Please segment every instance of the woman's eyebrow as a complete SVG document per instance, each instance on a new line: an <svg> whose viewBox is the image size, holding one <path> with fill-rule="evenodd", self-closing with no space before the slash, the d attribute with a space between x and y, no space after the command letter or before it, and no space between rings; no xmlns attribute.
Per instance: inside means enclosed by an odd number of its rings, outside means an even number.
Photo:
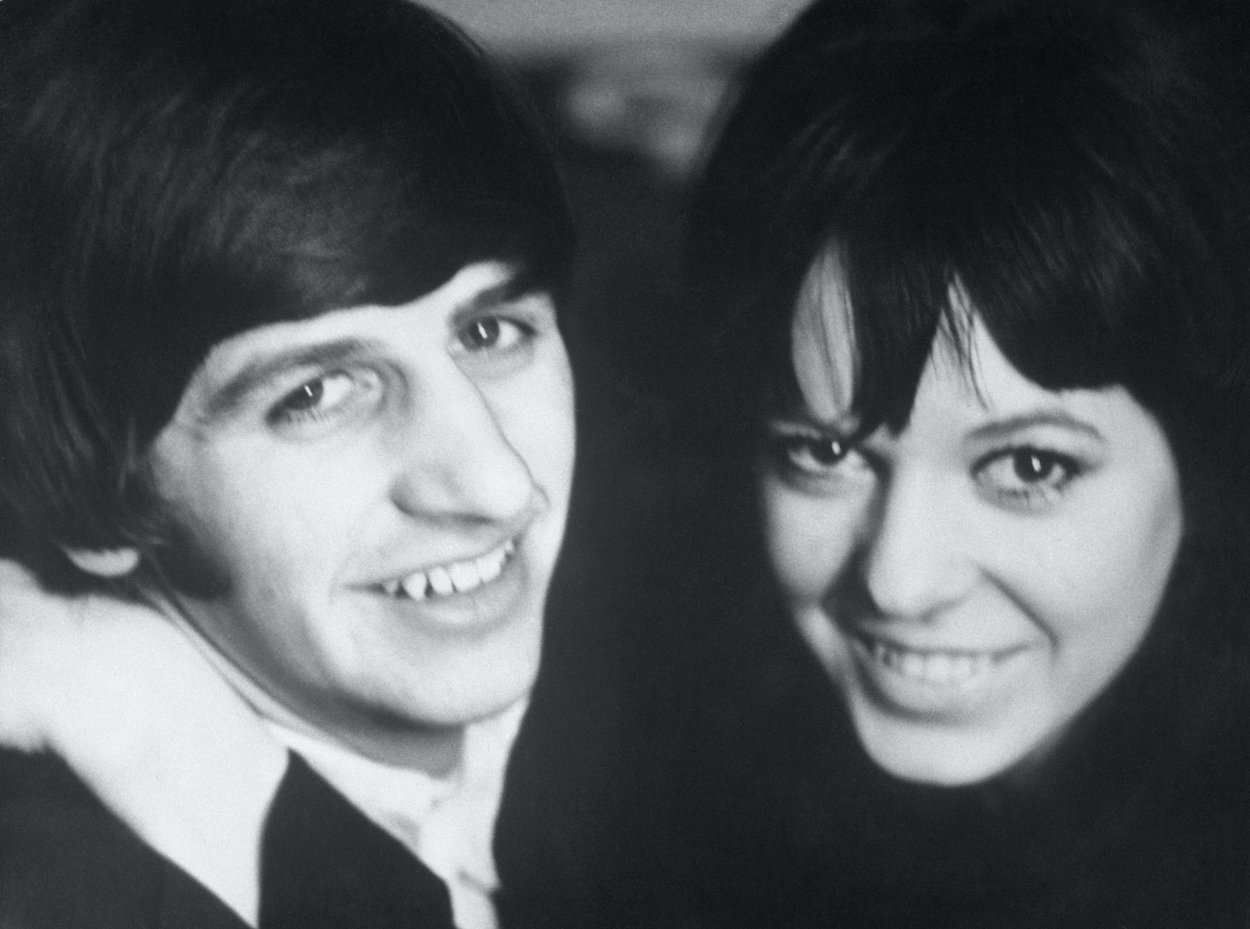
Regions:
<svg viewBox="0 0 1250 929"><path fill-rule="evenodd" d="M256 391L271 380L288 371L301 368L322 369L345 365L380 348L377 342L353 338L344 338L331 341L295 346L275 352L263 352L250 359L234 372L220 385L215 387L201 405L197 417L205 422L229 418Z"/></svg>
<svg viewBox="0 0 1250 929"><path fill-rule="evenodd" d="M1053 427L1079 432L1094 440L1101 441L1103 437L1102 433L1091 424L1064 411L1051 409L1040 409L994 419L973 429L969 434L970 439L983 441L1000 440L1022 431L1038 427Z"/></svg>
<svg viewBox="0 0 1250 929"><path fill-rule="evenodd" d="M850 435L857 431L856 418L851 414L838 415L831 419L820 416L813 412L807 404L800 399L786 404L767 416L768 419L802 426L819 431L841 435Z"/></svg>

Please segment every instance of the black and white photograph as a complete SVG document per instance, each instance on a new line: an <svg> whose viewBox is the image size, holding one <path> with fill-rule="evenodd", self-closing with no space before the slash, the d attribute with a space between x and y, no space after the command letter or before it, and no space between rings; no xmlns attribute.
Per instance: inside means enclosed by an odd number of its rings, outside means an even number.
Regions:
<svg viewBox="0 0 1250 929"><path fill-rule="evenodd" d="M1241 0L0 0L0 929L1250 929L1250 7Z"/></svg>

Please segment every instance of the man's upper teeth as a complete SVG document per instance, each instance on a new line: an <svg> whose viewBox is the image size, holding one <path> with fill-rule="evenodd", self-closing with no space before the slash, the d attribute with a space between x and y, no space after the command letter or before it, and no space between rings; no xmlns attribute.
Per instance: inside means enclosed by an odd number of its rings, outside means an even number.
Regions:
<svg viewBox="0 0 1250 929"><path fill-rule="evenodd" d="M488 553L477 558L434 567L426 571L418 571L400 580L389 582L383 585L385 592L396 597L401 591L411 599L422 600L430 596L446 596L456 592L468 592L493 580L502 572L504 565L515 549L515 543L510 540L503 545Z"/></svg>

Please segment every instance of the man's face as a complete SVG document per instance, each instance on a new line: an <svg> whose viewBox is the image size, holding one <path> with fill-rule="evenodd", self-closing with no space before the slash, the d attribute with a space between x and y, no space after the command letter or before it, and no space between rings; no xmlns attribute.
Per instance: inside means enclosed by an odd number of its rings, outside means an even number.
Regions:
<svg viewBox="0 0 1250 929"><path fill-rule="evenodd" d="M180 593L177 600L199 630L264 690L311 725L369 752L431 727L455 727L504 709L529 691L538 668L544 604L565 521L574 452L573 395L570 371L550 298L543 293L509 297L510 268L494 262L468 265L441 288L401 307L362 306L253 329L217 344L192 378L173 418L155 440L152 456L154 484L197 562L219 582L213 595Z"/></svg>

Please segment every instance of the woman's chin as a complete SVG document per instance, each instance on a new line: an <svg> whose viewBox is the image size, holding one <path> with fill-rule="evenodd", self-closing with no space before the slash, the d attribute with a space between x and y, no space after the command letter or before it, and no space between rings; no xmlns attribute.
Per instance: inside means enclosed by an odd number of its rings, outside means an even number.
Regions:
<svg viewBox="0 0 1250 929"><path fill-rule="evenodd" d="M1051 739L1028 737L1025 730L983 726L968 723L956 724L897 716L872 705L869 700L851 698L852 722L863 749L872 762L888 774L900 780L942 787L963 787L985 782L1029 764Z"/></svg>

